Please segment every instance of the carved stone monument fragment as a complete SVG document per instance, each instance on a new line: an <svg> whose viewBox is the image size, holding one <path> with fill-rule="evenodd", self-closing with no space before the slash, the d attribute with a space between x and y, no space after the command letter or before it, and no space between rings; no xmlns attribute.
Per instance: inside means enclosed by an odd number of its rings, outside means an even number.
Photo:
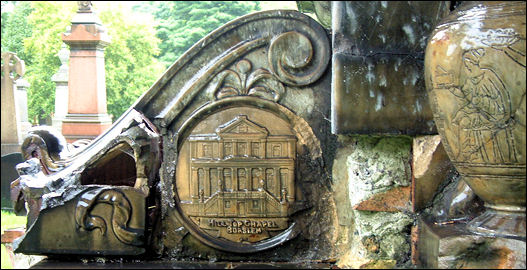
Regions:
<svg viewBox="0 0 527 270"><path fill-rule="evenodd" d="M435 119L447 153L460 173L477 195L486 202L487 211L469 223L468 227L475 233L516 238L525 240L526 173L525 130L526 95L525 78L525 2L499 2L495 3L477 3L464 5L441 22L432 34L427 50L425 66L426 80Z"/></svg>

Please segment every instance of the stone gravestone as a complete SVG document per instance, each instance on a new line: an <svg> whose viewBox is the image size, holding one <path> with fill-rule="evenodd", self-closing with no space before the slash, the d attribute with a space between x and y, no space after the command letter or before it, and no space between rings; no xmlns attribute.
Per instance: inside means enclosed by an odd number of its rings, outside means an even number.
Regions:
<svg viewBox="0 0 527 270"><path fill-rule="evenodd" d="M1 112L1 150L1 154L4 155L9 153L18 152L24 134L30 126L28 122L27 109L27 89L29 85L22 77L25 72L25 66L24 61L19 59L14 53L6 52L2 54L2 63Z"/></svg>
<svg viewBox="0 0 527 270"><path fill-rule="evenodd" d="M269 11L237 19L216 31L177 62L109 131L72 157L59 160L47 157L65 156L59 150L50 148L55 140L35 131L24 142L24 153L40 150L41 171L35 157L18 166L21 176L20 186L30 203L28 232L15 243L15 252L30 254L152 255L159 253L174 260L179 256L192 257L195 252L227 260L243 257L277 261L287 260L292 253L298 259L308 256L320 260L331 256L332 204L318 198L331 196L326 184L328 177L321 166L324 162L322 153L328 148L330 127L324 119L310 117L317 109L329 113L329 92L323 90L329 83L330 44L326 31L312 19L298 12ZM314 247L309 239L319 239ZM181 247L189 252L179 254Z"/></svg>
<svg viewBox="0 0 527 270"><path fill-rule="evenodd" d="M21 153L11 153L1 157L1 205L2 209L14 209L10 197L10 183L18 178L18 174L15 168L17 164L24 162L24 160Z"/></svg>
<svg viewBox="0 0 527 270"><path fill-rule="evenodd" d="M473 196L451 170L430 120L423 85L421 52L434 23L448 12L448 2L334 2L313 5L317 14L325 14L324 21L331 19L332 33L309 17L294 11L270 11L255 13L233 20L201 40L172 65L152 87L104 134L73 156L62 155L62 151L48 147L55 140L35 131L23 151L40 151L41 155L19 165L20 187L31 201L29 230L15 245L15 251L30 254L121 256L142 260L159 259L173 267L183 260L199 262L190 267L217 266L236 268L235 262L254 261L270 267L285 261L294 262L296 267L387 268L422 267L418 260L429 251L432 255L445 241L429 241L419 245L424 233L434 237L435 228L421 227L420 218L426 214L445 213L435 225L445 228L470 218L469 213L456 211L465 208L474 209ZM503 260L510 263L511 254L519 258L515 265L525 265L525 248L509 244L510 252L495 251L502 243L488 245L476 237L446 243L471 258ZM49 156L64 156L53 161ZM427 191L417 196L413 193Z"/></svg>
<svg viewBox="0 0 527 270"><path fill-rule="evenodd" d="M10 187L10 183L18 177L15 169L15 165L24 161L20 152L20 148L23 136L30 126L27 113L27 89L29 85L22 77L25 71L24 61L19 59L14 53L7 52L2 54L2 66L1 119L1 150L2 154L1 163L2 168L1 173L1 184L2 188L1 199L1 203L2 209L7 208L12 208L9 191Z"/></svg>
<svg viewBox="0 0 527 270"><path fill-rule="evenodd" d="M72 24L69 30L63 34L62 39L70 48L69 65L68 94L68 104L67 113L62 121L62 133L66 138L70 142L81 139L92 139L107 130L112 122L110 117L107 113L106 91L104 61L104 49L110 42L110 38L107 34L105 29L97 15L92 9L90 1L79 1L79 7L78 11L72 20Z"/></svg>

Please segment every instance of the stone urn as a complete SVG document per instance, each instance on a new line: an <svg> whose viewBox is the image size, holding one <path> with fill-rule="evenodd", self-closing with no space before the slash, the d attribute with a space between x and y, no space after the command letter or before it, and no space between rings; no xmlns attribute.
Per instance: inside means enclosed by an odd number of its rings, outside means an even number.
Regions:
<svg viewBox="0 0 527 270"><path fill-rule="evenodd" d="M526 208L526 83L525 2L465 2L440 22L430 37L425 56L425 80L436 124L448 155L463 178L474 191L485 203L486 211L467 224L468 229L475 233L489 236L504 237L525 240L526 220L525 212Z"/></svg>

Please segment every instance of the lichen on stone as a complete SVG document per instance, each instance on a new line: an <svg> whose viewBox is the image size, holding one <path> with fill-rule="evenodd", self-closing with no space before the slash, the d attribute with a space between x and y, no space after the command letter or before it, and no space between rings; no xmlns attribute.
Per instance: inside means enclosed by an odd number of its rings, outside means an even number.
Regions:
<svg viewBox="0 0 527 270"><path fill-rule="evenodd" d="M393 187L402 186L409 186L411 181L410 159L411 149L411 140L406 137L388 137L378 138L367 136L355 137L355 147L352 154L348 156L347 161L349 180L349 195L351 204L354 205L368 198L372 195L377 193L386 191Z"/></svg>

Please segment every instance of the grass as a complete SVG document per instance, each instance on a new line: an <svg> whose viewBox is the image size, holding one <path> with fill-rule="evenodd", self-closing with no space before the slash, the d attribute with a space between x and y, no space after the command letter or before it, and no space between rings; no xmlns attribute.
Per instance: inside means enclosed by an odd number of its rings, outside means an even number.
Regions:
<svg viewBox="0 0 527 270"><path fill-rule="evenodd" d="M4 230L9 229L21 227L25 227L26 223L26 216L17 216L12 212L1 210L1 231L3 234ZM13 269L12 264L8 254L4 245L2 245L1 254L1 269Z"/></svg>

